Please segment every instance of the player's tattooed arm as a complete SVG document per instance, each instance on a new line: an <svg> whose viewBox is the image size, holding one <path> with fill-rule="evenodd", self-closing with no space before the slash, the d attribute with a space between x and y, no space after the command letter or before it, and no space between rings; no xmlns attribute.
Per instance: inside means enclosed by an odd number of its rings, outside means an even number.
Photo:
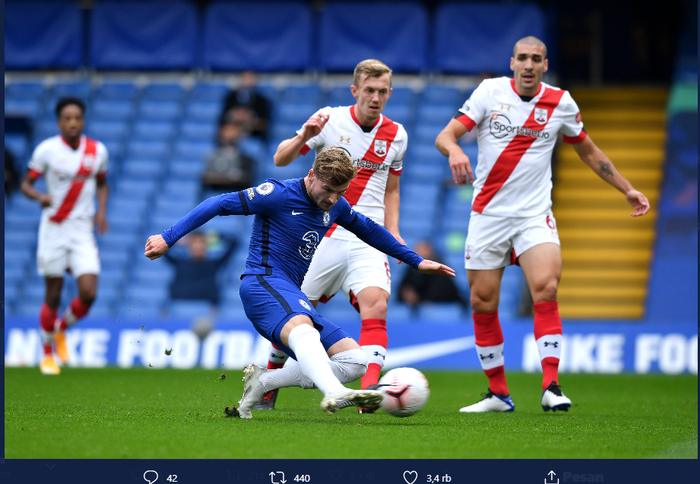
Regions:
<svg viewBox="0 0 700 484"><path fill-rule="evenodd" d="M614 178L615 175L611 168L612 164L603 160L601 160L597 163L599 163L599 170L600 170L599 174L610 178Z"/></svg>

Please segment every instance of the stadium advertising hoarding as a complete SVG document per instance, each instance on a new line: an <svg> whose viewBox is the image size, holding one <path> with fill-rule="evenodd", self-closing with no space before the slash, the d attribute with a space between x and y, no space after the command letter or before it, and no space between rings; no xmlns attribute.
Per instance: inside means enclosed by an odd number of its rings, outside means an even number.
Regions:
<svg viewBox="0 0 700 484"><path fill-rule="evenodd" d="M192 330L192 321L177 319L166 320L133 318L109 320L89 317L67 332L67 342L71 356L69 366L86 367L118 366L123 367L239 369L251 362L266 365L268 344L248 322L218 322L203 339ZM689 321L670 324L627 322L565 322L560 370L566 373L632 373L697 374L697 324ZM441 324L416 321L389 325L390 349L387 356L387 367L411 366L419 369L460 370L480 370L475 350L472 324L463 323ZM5 322L5 366L38 366L42 355L40 333L34 318L8 318ZM532 332L532 322L527 320L502 321L505 344L506 365L509 369L530 372L540 371L539 357ZM360 323L355 321L340 324L352 337L359 335Z"/></svg>

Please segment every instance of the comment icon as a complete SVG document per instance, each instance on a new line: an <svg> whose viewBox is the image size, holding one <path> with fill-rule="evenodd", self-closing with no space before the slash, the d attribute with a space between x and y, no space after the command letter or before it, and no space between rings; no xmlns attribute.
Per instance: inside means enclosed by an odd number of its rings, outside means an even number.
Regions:
<svg viewBox="0 0 700 484"><path fill-rule="evenodd" d="M158 473L154 470L148 470L144 472L143 478L148 484L152 484L155 483L158 479Z"/></svg>

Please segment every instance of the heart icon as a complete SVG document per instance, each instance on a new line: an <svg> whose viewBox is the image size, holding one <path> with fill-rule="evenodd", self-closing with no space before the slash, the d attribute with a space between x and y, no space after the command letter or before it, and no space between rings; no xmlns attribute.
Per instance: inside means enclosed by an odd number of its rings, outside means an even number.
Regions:
<svg viewBox="0 0 700 484"><path fill-rule="evenodd" d="M407 484L414 484L418 477L418 475L417 471L406 471L403 473L403 477Z"/></svg>
<svg viewBox="0 0 700 484"><path fill-rule="evenodd" d="M340 479L342 475L342 471L340 470L331 470L330 473L331 478L336 481Z"/></svg>

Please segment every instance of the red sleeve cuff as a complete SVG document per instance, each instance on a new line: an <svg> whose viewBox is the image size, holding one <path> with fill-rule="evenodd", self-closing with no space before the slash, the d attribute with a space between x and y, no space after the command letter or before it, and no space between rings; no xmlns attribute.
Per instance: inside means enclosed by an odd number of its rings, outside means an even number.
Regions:
<svg viewBox="0 0 700 484"><path fill-rule="evenodd" d="M309 148L305 143L300 150L301 155L303 156L307 154L310 150L312 148Z"/></svg>
<svg viewBox="0 0 700 484"><path fill-rule="evenodd" d="M41 177L42 175L42 173L37 171L33 169L29 169L28 172L28 173L32 178L37 179Z"/></svg>
<svg viewBox="0 0 700 484"><path fill-rule="evenodd" d="M402 172L402 170L398 170L390 169L390 174L392 174L397 176L401 176Z"/></svg>
<svg viewBox="0 0 700 484"><path fill-rule="evenodd" d="M99 180L105 180L107 176L107 172L105 171L106 172L99 173L96 175L96 179Z"/></svg>
<svg viewBox="0 0 700 484"><path fill-rule="evenodd" d="M470 132L472 129L476 124L470 117L465 114L461 114L454 118L461 122Z"/></svg>
<svg viewBox="0 0 700 484"><path fill-rule="evenodd" d="M587 135L585 131L581 130L580 134L577 136L571 137L564 135L563 136L563 140L565 143L572 144L576 144L580 143L585 139Z"/></svg>

